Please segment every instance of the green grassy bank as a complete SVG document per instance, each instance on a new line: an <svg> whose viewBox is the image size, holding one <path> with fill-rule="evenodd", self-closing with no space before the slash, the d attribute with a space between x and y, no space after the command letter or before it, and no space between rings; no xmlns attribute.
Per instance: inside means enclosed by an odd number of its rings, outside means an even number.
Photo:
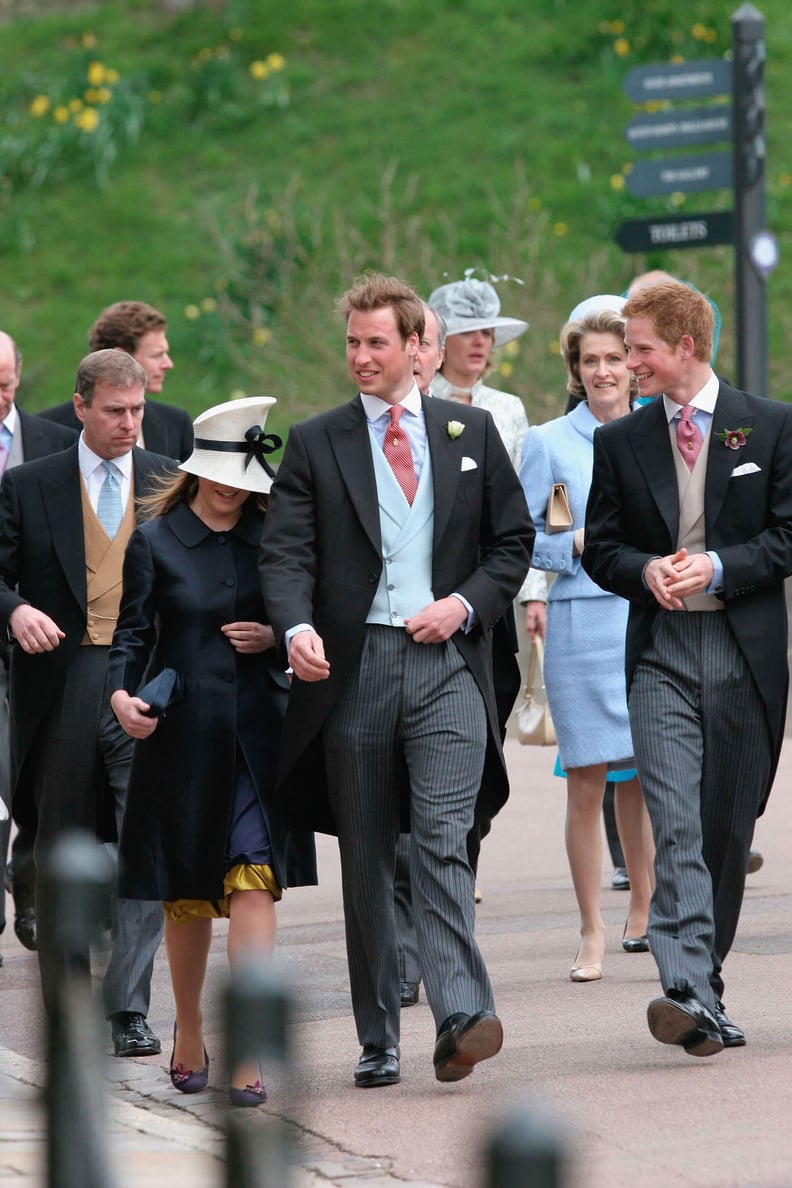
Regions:
<svg viewBox="0 0 792 1188"><path fill-rule="evenodd" d="M513 356L502 360L501 386L521 394L532 419L545 420L561 409L563 380L556 339L569 308L589 292L620 291L637 271L662 266L712 293L725 316L719 367L734 375L732 250L725 248L627 257L611 242L620 220L662 210L684 213L727 206L728 192L638 201L624 189L625 169L634 158L622 132L633 111L620 83L635 63L720 56L729 49L731 5L663 0L609 4L590 0L439 0L432 6L412 0L297 0L277 6L271 0L61 5L0 4L0 262L0 324L17 338L25 355L24 402L34 410L68 397L88 327L101 307L124 296L148 300L167 312L176 365L165 394L194 413L239 391L277 395L276 429L349 394L333 298L365 266L395 271L425 292L471 266L519 279L498 282L505 311L532 323ZM789 77L792 60L792 14L785 0L767 0L769 224L779 238L783 261L770 281L771 393L788 398L787 341L792 330L792 236Z"/></svg>

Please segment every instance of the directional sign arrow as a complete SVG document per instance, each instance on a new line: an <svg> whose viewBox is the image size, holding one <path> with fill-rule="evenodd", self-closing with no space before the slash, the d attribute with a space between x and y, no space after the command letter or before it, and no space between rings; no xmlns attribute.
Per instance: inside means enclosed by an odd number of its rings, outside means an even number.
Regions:
<svg viewBox="0 0 792 1188"><path fill-rule="evenodd" d="M676 192L694 192L732 186L733 164L732 153L725 151L694 156L682 156L639 161L626 176L626 185L630 193L638 197L669 194Z"/></svg>
<svg viewBox="0 0 792 1188"><path fill-rule="evenodd" d="M731 93L732 85L732 64L722 59L713 59L675 64L659 64L634 67L622 83L622 87L627 96L635 103L643 103L649 100L677 100L702 98Z"/></svg>
<svg viewBox="0 0 792 1188"><path fill-rule="evenodd" d="M682 148L697 145L712 144L730 140L733 133L732 107L725 105L715 105L707 107L685 108L649 114L639 113L625 127L625 138L635 150Z"/></svg>
<svg viewBox="0 0 792 1188"><path fill-rule="evenodd" d="M663 249L680 249L733 243L734 221L732 210L707 213L627 220L621 223L614 237L617 243L626 252L644 252Z"/></svg>

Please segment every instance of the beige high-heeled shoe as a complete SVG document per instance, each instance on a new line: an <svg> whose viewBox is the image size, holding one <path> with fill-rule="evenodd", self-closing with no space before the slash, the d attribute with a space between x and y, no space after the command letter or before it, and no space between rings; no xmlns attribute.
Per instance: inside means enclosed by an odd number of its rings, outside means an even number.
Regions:
<svg viewBox="0 0 792 1188"><path fill-rule="evenodd" d="M603 942L599 961L585 964L580 964L580 955L584 941L579 948L575 958L569 975L571 980L578 983L595 981L602 979L602 968L605 946Z"/></svg>

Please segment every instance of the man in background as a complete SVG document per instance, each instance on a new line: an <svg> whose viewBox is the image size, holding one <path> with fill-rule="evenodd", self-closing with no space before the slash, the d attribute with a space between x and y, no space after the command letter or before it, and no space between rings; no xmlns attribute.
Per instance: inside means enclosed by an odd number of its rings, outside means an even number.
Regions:
<svg viewBox="0 0 792 1188"><path fill-rule="evenodd" d="M75 442L77 433L65 427L26 413L16 405L15 399L22 372L22 355L16 343L7 333L0 331L0 480L6 471L25 462L44 457L67 448ZM23 828L18 830L13 843L12 860L6 871L6 867L11 827L11 815L0 824L0 873L5 873L8 889L13 896L15 916L13 929L24 948L36 950L36 918L34 900L35 877L33 859L34 832ZM7 641L3 636L0 640L0 795L10 809L9 741L8 732L8 674L9 652ZM6 925L4 892L0 891L0 934Z"/></svg>
<svg viewBox="0 0 792 1188"><path fill-rule="evenodd" d="M106 308L99 316L89 332L89 347L92 352L105 349L117 349L125 351L138 361L145 371L147 396L144 417L137 445L182 462L192 453L193 437L192 422L186 410L149 398L161 394L167 373L173 368L166 335L167 325L164 315L149 304L137 301L119 301ZM79 431L81 427L75 413L73 404L69 401L45 411L40 415Z"/></svg>

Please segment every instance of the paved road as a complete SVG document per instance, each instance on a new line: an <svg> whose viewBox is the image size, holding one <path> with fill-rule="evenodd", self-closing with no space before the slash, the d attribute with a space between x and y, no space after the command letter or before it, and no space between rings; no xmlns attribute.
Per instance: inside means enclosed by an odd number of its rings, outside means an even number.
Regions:
<svg viewBox="0 0 792 1188"><path fill-rule="evenodd" d="M295 1186L364 1184L371 1188L482 1188L482 1153L489 1133L512 1102L530 1100L551 1109L563 1123L574 1151L575 1183L582 1188L779 1188L792 1184L790 999L792 935L792 742L787 742L770 807L756 834L766 865L750 879L737 942L726 966L728 1011L748 1032L749 1046L700 1061L654 1042L645 1027L645 1007L659 989L651 956L623 954L620 946L627 896L610 890L607 869L602 878L608 949L602 982L576 986L566 976L576 947L576 912L563 849L564 784L550 775L554 752L506 743L514 791L482 851L478 935L491 972L506 1036L503 1052L458 1085L438 1085L432 1071L433 1023L424 1002L403 1014L401 1085L364 1093L351 1085L357 1050L349 1002L337 857L332 839L320 839L320 888L288 892L280 911L280 958L298 995L293 1084L277 1071L266 1077L271 1097L265 1109L245 1114L245 1125L271 1128L278 1117L288 1119L298 1150ZM105 1041L119 1188L200 1187L224 1184L223 1152L224 1100L219 998L225 974L224 925L216 925L206 996L207 1043L217 1074L208 1093L186 1098L172 1091L166 1073L168 1053L146 1060L116 1060ZM43 1141L38 1087L43 1083L36 960L5 933L0 991L0 1184L41 1185ZM173 1027L166 964L159 955L150 1020L164 1040Z"/></svg>

